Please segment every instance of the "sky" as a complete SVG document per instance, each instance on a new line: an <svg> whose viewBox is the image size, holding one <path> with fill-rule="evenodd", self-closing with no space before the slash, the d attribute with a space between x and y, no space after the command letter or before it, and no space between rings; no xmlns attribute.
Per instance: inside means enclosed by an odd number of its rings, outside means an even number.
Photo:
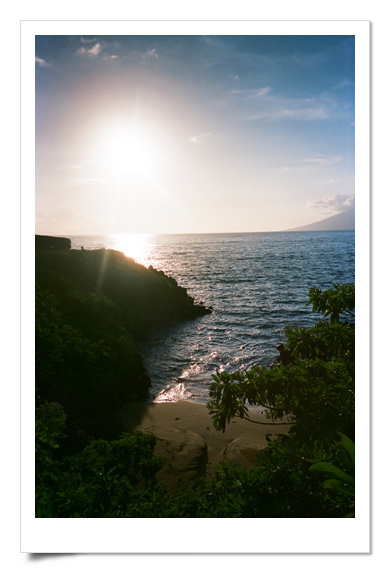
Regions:
<svg viewBox="0 0 390 573"><path fill-rule="evenodd" d="M61 235L125 233L197 233L279 231L308 224L354 208L355 67L354 36L237 35L233 36L81 36L37 35L35 43L35 99L36 233Z"/></svg>

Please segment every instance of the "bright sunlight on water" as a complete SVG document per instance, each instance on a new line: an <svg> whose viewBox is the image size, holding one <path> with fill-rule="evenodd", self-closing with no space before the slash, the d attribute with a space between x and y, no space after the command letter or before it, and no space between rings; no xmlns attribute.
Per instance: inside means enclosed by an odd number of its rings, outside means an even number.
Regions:
<svg viewBox="0 0 390 573"><path fill-rule="evenodd" d="M109 236L112 241L112 249L123 252L127 257L132 258L137 262L146 266L150 265L148 255L150 254L151 246L150 240L154 235L142 234L117 234Z"/></svg>

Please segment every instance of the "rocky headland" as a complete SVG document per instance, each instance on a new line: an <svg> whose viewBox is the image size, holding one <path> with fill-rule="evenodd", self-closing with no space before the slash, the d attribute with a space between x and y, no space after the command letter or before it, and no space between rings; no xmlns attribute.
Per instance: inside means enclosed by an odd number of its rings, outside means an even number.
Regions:
<svg viewBox="0 0 390 573"><path fill-rule="evenodd" d="M57 402L63 406L70 428L69 441L84 442L87 436L111 438L118 434L120 427L114 422L119 406L129 400L146 400L151 382L137 347L137 340L151 329L185 320L191 320L212 311L201 304L197 304L176 281L151 267L146 268L114 250L75 250L66 248L58 249L49 248L51 241L49 236L43 248L40 239L36 243L35 263L36 281L36 399L38 405L44 401Z"/></svg>

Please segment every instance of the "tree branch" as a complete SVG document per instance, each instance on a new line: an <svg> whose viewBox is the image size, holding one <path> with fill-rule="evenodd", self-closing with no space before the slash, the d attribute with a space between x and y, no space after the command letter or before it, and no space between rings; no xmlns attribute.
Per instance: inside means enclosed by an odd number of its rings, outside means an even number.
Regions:
<svg viewBox="0 0 390 573"><path fill-rule="evenodd" d="M264 422L256 421L244 416L243 419L244 419L250 422L261 425L290 425L293 423L291 422L269 422Z"/></svg>

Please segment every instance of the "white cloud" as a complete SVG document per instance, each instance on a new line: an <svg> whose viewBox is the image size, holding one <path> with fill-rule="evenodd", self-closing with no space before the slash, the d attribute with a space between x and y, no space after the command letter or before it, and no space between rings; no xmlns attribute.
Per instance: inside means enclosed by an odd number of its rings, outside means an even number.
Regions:
<svg viewBox="0 0 390 573"><path fill-rule="evenodd" d="M285 172L294 169L319 168L323 168L334 165L342 160L342 156L332 156L320 154L315 154L315 155L298 160L292 161L289 166L283 166L280 170ZM335 183L335 179L328 179L325 183Z"/></svg>
<svg viewBox="0 0 390 573"><path fill-rule="evenodd" d="M256 91L256 93L254 93L252 97L263 97L263 96L268 94L271 90L272 89L268 87L264 87Z"/></svg>
<svg viewBox="0 0 390 573"><path fill-rule="evenodd" d="M36 56L35 59L35 63L42 67L50 67L51 65L43 59Z"/></svg>
<svg viewBox="0 0 390 573"><path fill-rule="evenodd" d="M205 133L204 133L191 137L189 140L190 142L195 143L200 143L201 140L206 137L211 135L211 133L209 132Z"/></svg>
<svg viewBox="0 0 390 573"><path fill-rule="evenodd" d="M77 53L80 54L94 56L103 55L103 51L108 52L109 46L108 42L101 42L96 38L88 38L80 37L80 42L85 45L78 49ZM104 60L115 60L119 57L115 53L104 55Z"/></svg>
<svg viewBox="0 0 390 573"><path fill-rule="evenodd" d="M71 171L83 169L86 166L97 163L97 159L84 159L83 158L82 163L76 163L68 165L62 165L58 167L57 168L57 169L62 170Z"/></svg>
<svg viewBox="0 0 390 573"><path fill-rule="evenodd" d="M355 204L355 195L334 194L336 195L322 198L312 202L310 206L316 209L329 212L336 213L344 212L354 208Z"/></svg>
<svg viewBox="0 0 390 573"><path fill-rule="evenodd" d="M250 116L250 119L266 119L271 121L287 119L287 120L304 121L315 121L328 119L331 115L331 111L330 107L320 101L312 100L293 100L287 101L277 98L267 100L269 104L260 111Z"/></svg>
<svg viewBox="0 0 390 573"><path fill-rule="evenodd" d="M236 95L244 99L260 98L268 94L271 90L271 88L267 86L259 88L251 89L233 90L230 92L232 95ZM238 76L235 77L238 79ZM234 76L229 76L232 77Z"/></svg>
<svg viewBox="0 0 390 573"><path fill-rule="evenodd" d="M317 97L301 98L289 98L272 94L272 88L268 86L245 90L231 90L230 95L236 100L239 105L245 106L245 118L251 120L263 120L274 121L279 120L306 121L315 121L324 120L334 115L337 108L335 101L326 94L323 94Z"/></svg>
<svg viewBox="0 0 390 573"><path fill-rule="evenodd" d="M74 178L70 180L70 184L73 186L80 186L99 185L105 185L109 183L109 179L107 178Z"/></svg>
<svg viewBox="0 0 390 573"><path fill-rule="evenodd" d="M153 48L148 50L142 54L142 58L143 62L147 60L154 59L158 59L159 57L158 53L156 49L157 48Z"/></svg>
<svg viewBox="0 0 390 573"><path fill-rule="evenodd" d="M350 87L354 85L352 81L346 79L341 81L336 85L331 88L331 89L335 90L339 90L343 89L347 87Z"/></svg>
<svg viewBox="0 0 390 573"><path fill-rule="evenodd" d="M95 43L97 42L97 38L89 38L81 37L80 39L82 43L86 43L87 44L91 43Z"/></svg>
<svg viewBox="0 0 390 573"><path fill-rule="evenodd" d="M93 56L97 56L101 51L101 44L98 42L91 47L92 48L81 47L78 51L78 53L83 54L91 55Z"/></svg>
<svg viewBox="0 0 390 573"><path fill-rule="evenodd" d="M326 167L338 163L343 158L340 156L326 156L318 154L311 157L306 158L294 162L295 164L311 166L318 167Z"/></svg>

